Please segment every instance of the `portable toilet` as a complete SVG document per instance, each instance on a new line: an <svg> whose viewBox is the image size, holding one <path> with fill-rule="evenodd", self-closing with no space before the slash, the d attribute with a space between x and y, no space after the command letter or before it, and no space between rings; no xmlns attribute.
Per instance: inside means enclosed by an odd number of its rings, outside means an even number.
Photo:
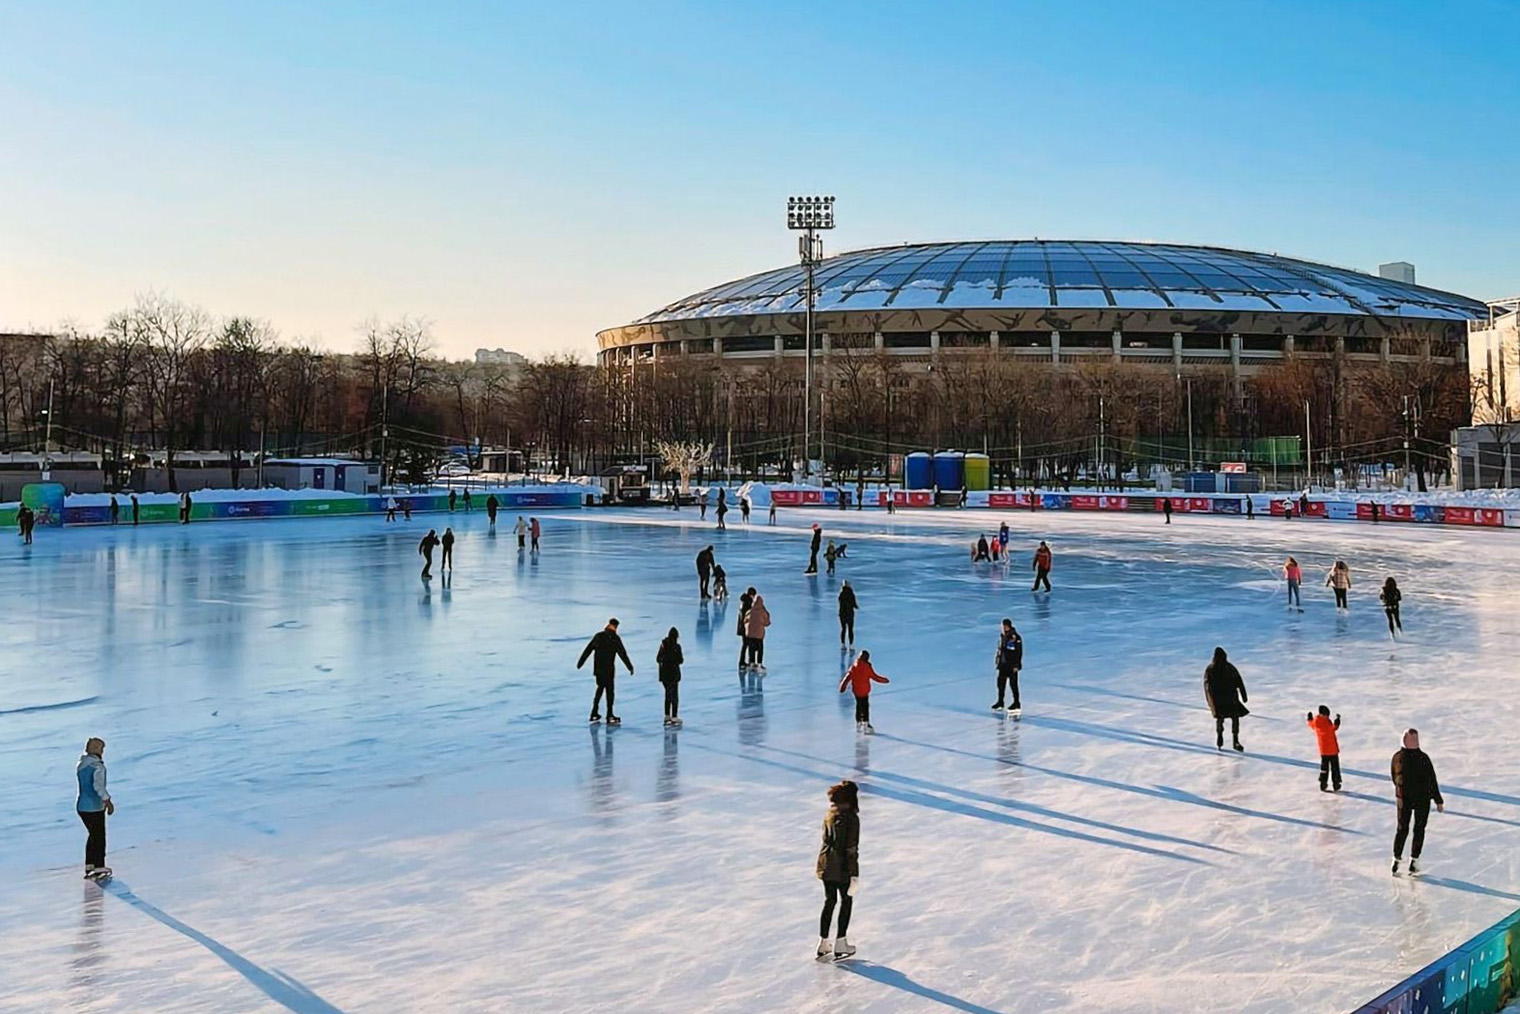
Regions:
<svg viewBox="0 0 1520 1014"><path fill-rule="evenodd" d="M933 466L931 454L925 452L914 452L905 456L904 467L905 488L911 490L925 490L933 487Z"/></svg>
<svg viewBox="0 0 1520 1014"><path fill-rule="evenodd" d="M933 457L935 482L940 490L958 490L962 488L964 477L964 453L957 451L936 452Z"/></svg>
<svg viewBox="0 0 1520 1014"><path fill-rule="evenodd" d="M969 452L964 457L964 467L965 489L970 490L987 490L991 489L990 459L988 455L978 452Z"/></svg>

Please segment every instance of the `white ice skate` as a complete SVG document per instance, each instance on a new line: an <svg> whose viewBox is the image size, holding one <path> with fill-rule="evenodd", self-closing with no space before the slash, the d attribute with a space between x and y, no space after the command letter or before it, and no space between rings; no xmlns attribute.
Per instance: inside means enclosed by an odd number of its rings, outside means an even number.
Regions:
<svg viewBox="0 0 1520 1014"><path fill-rule="evenodd" d="M841 961L849 959L856 954L857 948L850 944L844 936L840 936L834 941L833 957L835 961Z"/></svg>
<svg viewBox="0 0 1520 1014"><path fill-rule="evenodd" d="M815 960L821 962L833 961L833 942L827 938L820 938L817 947L815 956Z"/></svg>

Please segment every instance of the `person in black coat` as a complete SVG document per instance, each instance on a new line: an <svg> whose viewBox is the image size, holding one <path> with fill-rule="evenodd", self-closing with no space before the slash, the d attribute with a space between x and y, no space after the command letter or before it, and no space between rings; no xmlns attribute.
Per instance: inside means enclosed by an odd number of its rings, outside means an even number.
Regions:
<svg viewBox="0 0 1520 1014"><path fill-rule="evenodd" d="M1248 698L1243 680L1237 668L1228 661L1225 649L1216 646L1211 664L1206 669L1204 679L1205 697L1216 724L1216 748L1223 750L1223 728L1226 718L1231 722L1233 748L1238 751L1245 751L1239 736L1240 718L1250 713L1245 706Z"/></svg>
<svg viewBox="0 0 1520 1014"><path fill-rule="evenodd" d="M496 521L499 508L499 502L494 494L488 494L485 504L488 517L489 526L494 528Z"/></svg>
<svg viewBox="0 0 1520 1014"><path fill-rule="evenodd" d="M581 669L588 657L593 657L593 672L596 682L596 688L589 720L594 723L601 721L599 706L604 693L607 701L607 721L609 725L620 725L620 718L614 714L614 693L615 661L620 658L630 674L634 673L634 667L618 634L619 620L611 618L604 629L593 635L577 661L576 668Z"/></svg>
<svg viewBox="0 0 1520 1014"><path fill-rule="evenodd" d="M812 533L810 549L810 558L805 574L817 574L817 559L822 541L821 527L815 522L812 527Z"/></svg>
<svg viewBox="0 0 1520 1014"><path fill-rule="evenodd" d="M1400 607L1402 595L1394 577L1389 576L1386 580L1380 594L1380 600L1384 608L1391 637L1397 639L1398 633L1402 633L1402 625L1400 615Z"/></svg>
<svg viewBox="0 0 1520 1014"><path fill-rule="evenodd" d="M751 644L746 634L746 622L757 591L755 587L749 586L741 596L736 626L736 634L741 638L741 645L738 662L738 667L741 674L751 662Z"/></svg>
<svg viewBox="0 0 1520 1014"><path fill-rule="evenodd" d="M830 809L824 818L820 850L815 863L815 875L824 885L825 901L821 914L817 959L821 961L846 959L857 951L846 939L852 912L854 893L859 874L858 851L860 829L857 783L845 780L829 788ZM831 942L830 935L837 903L838 910L837 935Z"/></svg>
<svg viewBox="0 0 1520 1014"><path fill-rule="evenodd" d="M453 571L453 549L455 542L455 537L451 527L446 527L440 542L442 551L440 569Z"/></svg>
<svg viewBox="0 0 1520 1014"><path fill-rule="evenodd" d="M714 546L709 545L697 554L695 562L696 569L699 576L700 598L705 601L710 598L709 589L710 576L715 562Z"/></svg>
<svg viewBox="0 0 1520 1014"><path fill-rule="evenodd" d="M845 647L847 634L849 647L853 647L854 624L855 614L858 608L858 603L854 590L847 579L842 585L838 598L838 608L840 628L840 640L842 651Z"/></svg>
<svg viewBox="0 0 1520 1014"><path fill-rule="evenodd" d="M1444 812L1444 802L1432 762L1420 747L1417 730L1411 728L1404 733L1401 749L1394 754L1391 761L1391 777L1396 789L1397 821L1392 868L1393 875L1397 876L1406 839L1413 817L1413 839L1408 873L1412 876L1420 873L1419 863L1431 804L1435 803L1438 812Z"/></svg>
<svg viewBox="0 0 1520 1014"><path fill-rule="evenodd" d="M434 529L430 529L419 543L418 551L424 558L425 562L421 575L422 579L427 580L431 578L431 568L433 561L433 550L441 543Z"/></svg>
<svg viewBox="0 0 1520 1014"><path fill-rule="evenodd" d="M1001 625L995 659L998 698L991 710L1005 711L1005 691L1011 688L1011 701L1007 706L1007 712L1016 715L1021 712L1021 701L1019 689L1019 674L1022 667L1023 643L1011 619L1003 618Z"/></svg>
<svg viewBox="0 0 1520 1014"><path fill-rule="evenodd" d="M684 655L678 640L679 636L677 628L671 627L667 636L661 643L657 653L658 677L664 688L664 725L669 726L681 726L681 721L678 716L679 686Z"/></svg>

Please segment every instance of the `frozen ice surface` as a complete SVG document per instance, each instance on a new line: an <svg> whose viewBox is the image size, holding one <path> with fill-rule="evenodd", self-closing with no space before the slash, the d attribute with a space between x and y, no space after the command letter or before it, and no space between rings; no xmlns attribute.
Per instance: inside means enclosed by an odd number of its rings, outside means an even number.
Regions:
<svg viewBox="0 0 1520 1014"><path fill-rule="evenodd" d="M397 525L366 518L39 532L35 546L0 542L0 884L0 1011L966 1011L1345 1012L1520 906L1520 769L1514 586L1520 543L1506 532L1257 520L1014 512L782 512L779 527L697 525L695 510L546 514L543 556L519 557L506 514L492 539L482 513L456 514L458 576L421 585L415 541L436 515ZM864 786L856 963L832 968L811 961L821 891L812 874L826 786L845 775ZM1389 877L1393 816L1387 762L1405 725L1418 725L1447 791L1448 812L1432 815L1423 882ZM83 833L73 812L73 762L89 734L103 735L118 812L109 825L116 880L104 890L79 880ZM834 597L844 577L859 590L858 642L892 681L874 695L874 738L857 738L840 677ZM638 672L619 677L621 728L586 727L592 677L572 668L581 645L611 614L619 617ZM1229 648L1251 691L1245 756L1215 752L1200 676L1215 643ZM1022 724L990 713L995 623L1011 615L1027 639ZM734 670L737 594L754 583L773 613L763 681L741 683ZM1323 702L1342 714L1346 793L1321 795L1305 712ZM680 732L663 732L653 653L668 626L679 626L687 654ZM1011 573L968 563L969 541L1007 519L1019 557ZM714 542L736 601L700 608L692 557ZM837 576L803 577L808 522L851 546ZM1402 578L1406 640L1390 643L1374 591L1386 573ZM1337 617L1319 578L1336 556L1353 567L1352 613ZM1305 613L1285 612L1276 569L1290 551L1306 566ZM1051 596L1028 593L1028 552L1045 537L1056 552Z"/></svg>

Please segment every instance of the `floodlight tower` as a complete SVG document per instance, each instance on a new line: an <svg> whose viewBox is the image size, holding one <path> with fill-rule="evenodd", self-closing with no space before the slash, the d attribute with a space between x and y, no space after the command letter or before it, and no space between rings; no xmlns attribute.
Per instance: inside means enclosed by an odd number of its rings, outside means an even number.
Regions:
<svg viewBox="0 0 1520 1014"><path fill-rule="evenodd" d="M813 404L813 372L815 292L814 279L815 268L822 259L822 238L816 233L834 228L834 196L792 196L787 198L787 224L789 230L802 232L799 241L800 261L805 270L805 394L803 460L804 480L810 471Z"/></svg>

